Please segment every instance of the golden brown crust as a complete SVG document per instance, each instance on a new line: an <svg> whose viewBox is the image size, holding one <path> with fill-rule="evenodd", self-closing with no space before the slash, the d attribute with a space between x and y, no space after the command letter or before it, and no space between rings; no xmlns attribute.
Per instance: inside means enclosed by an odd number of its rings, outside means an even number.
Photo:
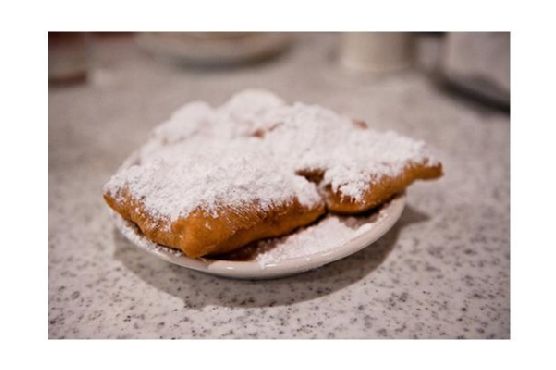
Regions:
<svg viewBox="0 0 556 370"><path fill-rule="evenodd" d="M270 210L258 208L255 204L237 209L223 207L216 217L199 209L173 222L155 217L146 212L142 203L138 200L133 198L126 189L122 189L116 198L105 192L104 197L110 207L117 212L125 219L136 224L147 238L161 245L182 250L183 253L192 258L228 252L256 240L269 237L284 235L299 227L312 223L326 211L323 203L312 209L308 209L295 199L291 202L275 206Z"/></svg>
<svg viewBox="0 0 556 370"><path fill-rule="evenodd" d="M325 190L325 199L329 210L334 212L343 213L353 213L365 211L376 207L389 199L394 195L401 192L408 186L418 179L425 180L439 178L442 174L442 165L439 163L432 165L425 163L412 163L404 168L401 174L397 176L383 176L376 179L368 185L362 201L357 201L350 197L342 194L338 191L333 191L329 186Z"/></svg>
<svg viewBox="0 0 556 370"><path fill-rule="evenodd" d="M271 210L263 209L254 204L237 209L224 207L218 211L216 216L200 209L193 211L187 216L172 222L166 219L155 217L147 212L142 202L132 196L128 189L122 188L115 196L105 193L104 197L109 206L127 220L134 223L148 239L161 245L180 250L189 257L194 258L230 252L259 239L285 235L300 227L315 222L326 210L323 202L312 209L303 206L295 199L291 202L274 206ZM336 191L332 191L330 187L323 188L323 197L329 211L340 213L356 213L375 208L403 190L417 179L433 179L442 176L442 164L413 163L407 166L399 176L382 176L369 184L362 201L357 201ZM300 173L313 182L318 183L322 180L323 172L314 170Z"/></svg>

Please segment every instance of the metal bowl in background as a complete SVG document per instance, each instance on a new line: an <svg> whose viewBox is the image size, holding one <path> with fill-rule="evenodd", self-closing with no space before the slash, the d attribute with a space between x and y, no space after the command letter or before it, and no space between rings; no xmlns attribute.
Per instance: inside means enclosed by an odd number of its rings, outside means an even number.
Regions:
<svg viewBox="0 0 556 370"><path fill-rule="evenodd" d="M447 34L443 46L438 68L434 76L437 83L448 92L460 97L478 102L489 108L509 112L511 107L510 80L510 32L452 32Z"/></svg>

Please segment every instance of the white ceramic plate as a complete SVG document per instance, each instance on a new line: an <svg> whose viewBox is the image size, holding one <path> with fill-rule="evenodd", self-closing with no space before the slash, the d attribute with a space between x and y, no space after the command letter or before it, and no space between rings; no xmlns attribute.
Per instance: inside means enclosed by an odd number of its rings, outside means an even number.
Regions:
<svg viewBox="0 0 556 370"><path fill-rule="evenodd" d="M400 195L381 207L376 215L367 219L357 227L344 243L315 253L312 247L313 253L292 258L281 259L264 264L257 260L242 261L224 260L192 259L185 256L179 251L157 245L138 233L134 225L124 220L117 214L113 213L117 226L124 236L138 247L164 260L193 270L225 277L244 279L270 279L305 272L346 257L370 245L386 233L396 222L400 217L405 205L405 195Z"/></svg>

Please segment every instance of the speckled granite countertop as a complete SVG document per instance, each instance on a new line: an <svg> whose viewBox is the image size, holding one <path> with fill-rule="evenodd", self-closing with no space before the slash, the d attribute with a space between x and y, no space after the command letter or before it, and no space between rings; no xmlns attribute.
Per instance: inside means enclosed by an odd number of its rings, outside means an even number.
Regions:
<svg viewBox="0 0 556 370"><path fill-rule="evenodd" d="M444 96L420 74L412 72L385 78L368 79L343 74L330 59L332 37L307 36L279 60L229 72L182 69L153 61L125 39L106 41L96 49L97 67L88 86L49 90L49 338L510 338L510 142L509 115L486 112ZM352 256L309 273L278 280L256 282L228 280L197 273L166 263L132 246L115 231L101 196L102 185L130 152L145 140L149 130L187 100L204 98L217 105L238 89L253 86L268 87L288 99L319 103L373 122L376 126L423 139L441 151L446 174L439 182L415 184L408 192L408 204L399 223L377 243Z"/></svg>

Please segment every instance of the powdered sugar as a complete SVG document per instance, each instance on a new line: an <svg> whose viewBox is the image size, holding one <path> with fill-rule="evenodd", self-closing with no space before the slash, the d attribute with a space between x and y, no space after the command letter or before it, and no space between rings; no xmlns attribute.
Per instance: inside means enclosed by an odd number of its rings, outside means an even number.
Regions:
<svg viewBox="0 0 556 370"><path fill-rule="evenodd" d="M360 129L350 119L318 106L296 103L291 107L291 111L265 138L274 152L292 162L290 166L297 171L318 170L325 174L321 186L330 185L334 191L338 190L344 195L360 200L372 180L383 175L394 176L400 174L406 164L410 162L421 162L432 159L423 142L400 136L393 132L380 133L371 129Z"/></svg>
<svg viewBox="0 0 556 370"><path fill-rule="evenodd" d="M115 197L125 187L138 199L142 199L148 212L152 215L173 220L186 215L198 207L215 214L222 205L241 208L255 203L264 209L278 203L288 202L295 198L308 207L313 207L321 202L316 185L295 173L316 170L324 175L319 186L327 186L359 201L373 180L383 175L397 175L410 162L433 161L423 142L400 136L392 132L383 133L357 127L350 118L318 106L296 103L289 105L268 90L249 89L238 93L220 107L212 108L205 102L197 101L187 104L174 113L168 121L153 130L152 136L139 152L137 163L120 170L106 185L105 190Z"/></svg>
<svg viewBox="0 0 556 370"><path fill-rule="evenodd" d="M354 124L352 119L317 105L310 105L298 102L289 105L269 91L258 89L247 89L236 94L227 102L218 108L212 109L204 102L195 102L188 104L173 115L171 120L156 130L154 139L165 143L180 140L189 135L226 138L231 139L243 136L251 136L259 134L270 151L294 172L317 170L325 175L320 186L330 186L333 190L357 200L361 199L373 180L384 175L397 176L409 162L420 163L427 161L432 165L435 161L423 142L404 137L392 132L380 133L370 128L363 129Z"/></svg>
<svg viewBox="0 0 556 370"><path fill-rule="evenodd" d="M306 257L314 254L328 251L343 245L359 234L358 229L364 227L361 225L350 225L343 220L338 216L329 216L316 224L305 228L291 235L279 238L271 239L259 242L257 246L262 251L256 255L256 261L264 266L277 263L281 261L297 258ZM363 230L368 231L372 228L372 224L363 224L367 226Z"/></svg>
<svg viewBox="0 0 556 370"><path fill-rule="evenodd" d="M158 127L154 130L152 140L167 143L176 142L195 135L211 137L230 138L241 136L253 136L257 131L267 129L277 118L285 104L281 99L269 91L261 89L246 89L234 95L220 107L213 109L204 101L194 101L186 104L174 113L169 120Z"/></svg>
<svg viewBox="0 0 556 370"><path fill-rule="evenodd" d="M261 140L256 138L237 138L231 141L224 139L191 138L182 143L163 146L155 151L150 150L146 153L140 153L139 162L113 176L106 186L106 190L113 196L117 197L120 189L127 188L136 199L142 199L146 210L154 217L166 218L172 221L185 216L196 209L201 208L216 216L219 207L228 206L238 209L256 204L260 208L267 209L273 205L291 201L295 198L310 209L321 201L315 186L304 178L282 169L280 163L276 161Z"/></svg>

